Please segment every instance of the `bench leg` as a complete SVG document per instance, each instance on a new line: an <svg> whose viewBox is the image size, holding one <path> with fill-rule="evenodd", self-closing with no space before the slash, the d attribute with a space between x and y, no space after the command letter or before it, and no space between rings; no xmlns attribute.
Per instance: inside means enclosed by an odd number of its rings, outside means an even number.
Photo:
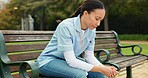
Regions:
<svg viewBox="0 0 148 78"><path fill-rule="evenodd" d="M132 78L132 66L130 66L126 67L126 69L127 77L125 78Z"/></svg>

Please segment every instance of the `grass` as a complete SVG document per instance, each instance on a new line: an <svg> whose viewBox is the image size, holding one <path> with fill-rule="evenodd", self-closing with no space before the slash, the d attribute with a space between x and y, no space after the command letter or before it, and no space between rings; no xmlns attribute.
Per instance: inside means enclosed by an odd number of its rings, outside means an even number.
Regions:
<svg viewBox="0 0 148 78"><path fill-rule="evenodd" d="M119 35L120 40L124 40L135 41L148 41L148 35L144 34L146 35L134 34L121 34L123 35ZM142 54L144 54L148 55L148 44L144 44L140 43L139 45L141 45L143 49L142 52ZM127 48L129 49L122 49L122 51L126 54L131 54L130 51L131 53L131 48ZM120 43L123 45L131 45L134 43ZM138 50L137 47L136 50Z"/></svg>
<svg viewBox="0 0 148 78"><path fill-rule="evenodd" d="M141 48L143 49L141 53L144 54L148 55L148 44L138 44L143 47ZM122 49L123 53L128 54L133 54L131 52L131 48L126 48L128 49ZM130 43L120 43L123 45L133 45ZM136 47L135 49L138 53L139 50L140 49Z"/></svg>

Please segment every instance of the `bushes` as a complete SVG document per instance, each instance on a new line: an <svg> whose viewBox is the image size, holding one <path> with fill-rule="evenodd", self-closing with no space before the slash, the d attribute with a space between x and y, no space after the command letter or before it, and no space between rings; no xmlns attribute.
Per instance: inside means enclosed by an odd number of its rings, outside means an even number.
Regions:
<svg viewBox="0 0 148 78"><path fill-rule="evenodd" d="M120 40L139 40L148 41L148 35L144 35L134 34L130 35L132 34L122 34L124 35L119 35Z"/></svg>

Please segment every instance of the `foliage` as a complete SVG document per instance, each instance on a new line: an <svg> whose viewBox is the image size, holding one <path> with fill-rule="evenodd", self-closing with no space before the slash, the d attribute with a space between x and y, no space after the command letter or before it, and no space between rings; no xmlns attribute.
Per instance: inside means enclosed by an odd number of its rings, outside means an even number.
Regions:
<svg viewBox="0 0 148 78"><path fill-rule="evenodd" d="M11 0L11 1L7 6L7 8L2 11L0 15L0 29L20 29L21 22L21 18L28 16L28 14L31 14L34 19L35 23L35 30L55 30L55 29L58 24L56 21L57 20L62 20L70 16L84 0ZM122 34L148 34L147 28L148 30L148 23L147 25L148 19L148 0L100 0L105 4L107 11L106 15L108 15L108 18L107 18L110 30L115 30L117 33ZM103 26L101 26L96 30L104 30ZM17 7L17 9L14 9L14 7ZM102 25L106 25L104 24L102 23Z"/></svg>
<svg viewBox="0 0 148 78"><path fill-rule="evenodd" d="M127 0L129 1L125 0L117 0L113 7L112 5L110 8L109 20L110 30L114 30L118 32L118 33L125 34L148 34L148 30L147 32L148 26L147 28L148 22L147 24L148 20L148 1L146 0ZM122 6L121 4L122 2Z"/></svg>
<svg viewBox="0 0 148 78"><path fill-rule="evenodd" d="M148 35L145 35L133 34L128 35L130 34L123 34L118 36L121 38L119 39L124 40L143 40L148 41Z"/></svg>
<svg viewBox="0 0 148 78"><path fill-rule="evenodd" d="M17 21L19 20L15 19L18 17L16 17L11 14L12 12L11 13L9 9L3 9L5 10L1 10L0 15L0 29L5 30L12 29L10 30L16 29L14 30L19 29L18 22Z"/></svg>
<svg viewBox="0 0 148 78"><path fill-rule="evenodd" d="M24 17L28 15L29 14L31 14L34 18L36 22L36 25L39 25L40 28L39 29L49 30L49 28L54 27L51 25L55 25L57 17L59 19L63 19L69 17L79 5L82 1L83 0L12 0L9 5L12 10L11 6L12 7L18 7L17 13L14 15L20 15L18 16Z"/></svg>

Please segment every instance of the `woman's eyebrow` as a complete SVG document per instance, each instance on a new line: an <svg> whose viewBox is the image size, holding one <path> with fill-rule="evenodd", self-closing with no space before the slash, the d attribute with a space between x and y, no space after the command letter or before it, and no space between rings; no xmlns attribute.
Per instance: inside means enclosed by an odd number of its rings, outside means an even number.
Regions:
<svg viewBox="0 0 148 78"><path fill-rule="evenodd" d="M102 20L104 19L99 16L98 16L95 18Z"/></svg>

